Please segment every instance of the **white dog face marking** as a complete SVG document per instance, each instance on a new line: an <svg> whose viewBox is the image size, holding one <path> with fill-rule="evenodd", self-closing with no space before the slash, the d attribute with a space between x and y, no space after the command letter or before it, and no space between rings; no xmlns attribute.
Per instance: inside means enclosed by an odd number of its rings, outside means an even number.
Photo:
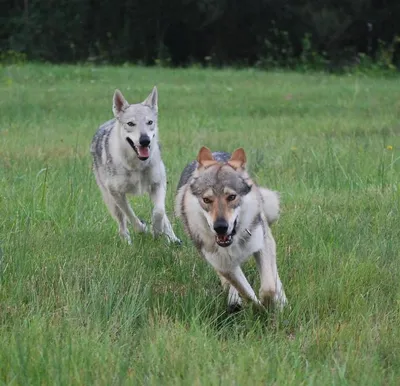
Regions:
<svg viewBox="0 0 400 386"><path fill-rule="evenodd" d="M147 160L150 156L150 152L153 138L157 135L158 92L155 86L144 102L130 105L119 90L115 91L113 99L113 114L120 124L121 130L120 134L129 144L135 152L140 160Z"/></svg>

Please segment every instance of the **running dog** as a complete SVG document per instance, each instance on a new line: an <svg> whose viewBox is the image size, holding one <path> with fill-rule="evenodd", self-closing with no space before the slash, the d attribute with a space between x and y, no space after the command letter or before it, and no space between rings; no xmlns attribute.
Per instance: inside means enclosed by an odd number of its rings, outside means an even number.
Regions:
<svg viewBox="0 0 400 386"><path fill-rule="evenodd" d="M113 99L113 109L114 118L100 126L91 143L91 153L93 157L93 170L104 201L112 215L118 223L120 236L130 244L131 240L127 225L127 219L136 231L143 232L147 230L146 224L137 217L128 202L126 194L139 195L148 193L154 205L152 217L152 227L153 235L165 234L169 241L181 243L174 233L170 222L165 213L166 179L165 167L161 157L158 139L158 94L155 86L144 102L130 105L119 90L115 91Z"/></svg>
<svg viewBox="0 0 400 386"><path fill-rule="evenodd" d="M231 312L241 308L242 298L250 300L260 307L274 305L281 309L287 301L277 268L276 259L276 245L269 226L279 217L279 199L277 193L257 186L250 178L246 169L246 155L242 148L235 150L232 155L224 152L212 153L207 147L201 147L197 159L185 167L179 180L175 204L175 213L183 222L186 231L202 255L213 267L219 276L224 290L229 288L228 307ZM241 264L248 260L250 255L254 256L261 280L261 285L258 299L241 268Z"/></svg>

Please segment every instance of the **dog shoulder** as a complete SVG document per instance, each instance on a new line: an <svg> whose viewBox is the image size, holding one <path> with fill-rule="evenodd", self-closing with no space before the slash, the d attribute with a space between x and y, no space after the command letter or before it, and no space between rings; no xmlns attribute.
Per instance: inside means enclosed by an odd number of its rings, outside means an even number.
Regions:
<svg viewBox="0 0 400 386"><path fill-rule="evenodd" d="M104 149L104 143L106 139L110 137L111 133L112 130L115 125L116 119L112 119L108 121L99 126L94 136L93 137L90 148L91 153L95 155L95 154L100 155L101 153Z"/></svg>

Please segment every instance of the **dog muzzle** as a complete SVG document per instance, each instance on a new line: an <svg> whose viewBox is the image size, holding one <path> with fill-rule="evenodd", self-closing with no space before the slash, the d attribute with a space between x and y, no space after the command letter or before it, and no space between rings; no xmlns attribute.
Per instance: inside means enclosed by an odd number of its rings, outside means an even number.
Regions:
<svg viewBox="0 0 400 386"><path fill-rule="evenodd" d="M128 136L126 139L129 144L133 149L137 155L140 160L144 161L148 159L150 155L150 145L146 146L137 145L137 147L134 143Z"/></svg>
<svg viewBox="0 0 400 386"><path fill-rule="evenodd" d="M222 247L226 247L230 246L233 242L233 238L236 234L237 218L234 223L233 229L231 233L229 234L216 234L215 239L217 244Z"/></svg>

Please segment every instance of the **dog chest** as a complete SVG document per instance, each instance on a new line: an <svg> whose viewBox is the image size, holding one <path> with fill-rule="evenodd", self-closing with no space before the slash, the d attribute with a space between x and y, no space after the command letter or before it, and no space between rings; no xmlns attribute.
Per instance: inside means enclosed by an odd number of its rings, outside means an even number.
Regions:
<svg viewBox="0 0 400 386"><path fill-rule="evenodd" d="M213 252L207 251L203 248L202 252L207 261L216 269L220 271L229 271L240 265L249 259L252 254L264 248L264 239L262 227L260 226L253 230L251 238L243 245L236 242L227 248L219 247Z"/></svg>
<svg viewBox="0 0 400 386"><path fill-rule="evenodd" d="M141 195L150 192L151 180L149 174L143 171L135 172L137 171L126 174L125 181L125 186L126 192L135 195Z"/></svg>

